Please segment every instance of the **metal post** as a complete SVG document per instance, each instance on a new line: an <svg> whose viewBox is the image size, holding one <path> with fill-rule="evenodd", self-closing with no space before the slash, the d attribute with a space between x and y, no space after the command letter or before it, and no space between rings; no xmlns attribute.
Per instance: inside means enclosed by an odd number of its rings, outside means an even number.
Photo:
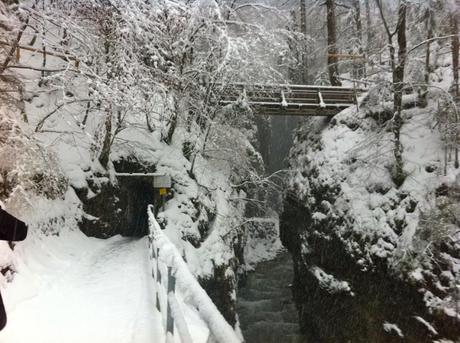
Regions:
<svg viewBox="0 0 460 343"><path fill-rule="evenodd" d="M169 300L168 299L167 307L166 334L170 333L173 337L174 333L174 319L172 315L171 308ZM169 294L175 292L175 285L176 281L175 277L172 272L172 267L168 267L168 291L167 293L169 298Z"/></svg>

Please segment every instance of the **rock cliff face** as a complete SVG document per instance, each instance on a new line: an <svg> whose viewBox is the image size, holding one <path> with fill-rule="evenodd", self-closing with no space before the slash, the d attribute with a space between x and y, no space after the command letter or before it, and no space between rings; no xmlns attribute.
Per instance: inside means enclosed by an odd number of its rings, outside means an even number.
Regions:
<svg viewBox="0 0 460 343"><path fill-rule="evenodd" d="M404 125L405 167L412 174L399 189L392 183L390 173L392 160L391 147L388 143L389 134L362 110L358 113L351 109L340 114L330 122L315 120L304 125L298 134L290 159L293 170L288 191L284 201L284 212L281 218L281 239L292 255L295 271L293 291L302 330L315 342L409 342L418 343L448 340L457 342L460 337L459 293L460 271L460 254L458 216L459 189L458 171L451 165L447 166L448 172L445 176L441 174L441 144L436 133L428 128L430 108L418 112L417 129L409 119L409 111L405 111L406 121ZM372 140L378 134L379 141ZM423 141L431 143L429 148Z"/></svg>

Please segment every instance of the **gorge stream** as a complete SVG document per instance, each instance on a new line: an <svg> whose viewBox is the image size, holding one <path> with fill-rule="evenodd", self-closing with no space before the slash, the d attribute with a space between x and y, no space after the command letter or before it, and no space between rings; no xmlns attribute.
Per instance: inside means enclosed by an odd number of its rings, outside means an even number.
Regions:
<svg viewBox="0 0 460 343"><path fill-rule="evenodd" d="M306 339L299 332L298 316L290 287L293 277L293 263L289 252L283 250L275 259L258 264L253 272L248 273L246 280L239 286L237 310L243 335L247 343L307 343ZM267 174L275 173L288 168L287 158L293 143L293 134L300 121L297 117L285 116L273 116L268 119L268 128L267 123L260 125L259 130L262 135L259 139L262 147L266 147L262 152ZM281 178L274 181L280 185L280 191L275 191L270 198L272 205L280 214L282 210L282 201L281 196L283 187Z"/></svg>
<svg viewBox="0 0 460 343"><path fill-rule="evenodd" d="M289 252L283 251L273 260L261 263L256 267L255 271L248 274L247 278L239 291L237 308L243 334L247 343L309 343L299 332L298 318L290 287L293 275L293 270L291 258Z"/></svg>

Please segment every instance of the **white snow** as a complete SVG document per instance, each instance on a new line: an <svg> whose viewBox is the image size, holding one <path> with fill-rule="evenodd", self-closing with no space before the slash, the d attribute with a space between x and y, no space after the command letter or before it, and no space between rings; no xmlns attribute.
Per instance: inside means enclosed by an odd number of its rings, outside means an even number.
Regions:
<svg viewBox="0 0 460 343"><path fill-rule="evenodd" d="M13 283L7 285L2 291L8 317L8 324L0 334L0 342L11 343L59 343L86 342L90 343L119 342L158 342L164 339L160 318L155 308L153 286L149 273L147 239L133 239L117 236L107 240L88 238L78 231L62 230L59 236L44 237L32 234L27 241L18 246L17 274Z"/></svg>
<svg viewBox="0 0 460 343"><path fill-rule="evenodd" d="M276 257L276 255L282 251L283 247L279 237L279 218L261 218L255 217L253 218L248 218L246 223L244 253L244 259L245 265L243 267L248 271L253 270L258 263L270 260Z"/></svg>
<svg viewBox="0 0 460 343"><path fill-rule="evenodd" d="M342 281L337 279L332 275L325 272L324 270L317 266L312 266L310 270L319 282L321 288L325 289L327 291L332 294L343 293L348 293L352 296L354 295L348 282L346 281Z"/></svg>
<svg viewBox="0 0 460 343"><path fill-rule="evenodd" d="M314 212L312 215L312 219L319 221L321 221L327 218L327 215L323 214L325 213L318 212Z"/></svg>
<svg viewBox="0 0 460 343"><path fill-rule="evenodd" d="M437 335L438 335L438 333L436 329L428 322L426 320L419 316L414 316L414 318L425 326L432 334Z"/></svg>
<svg viewBox="0 0 460 343"><path fill-rule="evenodd" d="M417 268L412 272L410 273L410 277L417 281L423 281L424 279L422 272L423 270L421 268Z"/></svg>
<svg viewBox="0 0 460 343"><path fill-rule="evenodd" d="M400 328L395 324L390 323L386 322L383 325L384 330L389 333L394 332L400 337L403 338L404 336Z"/></svg>

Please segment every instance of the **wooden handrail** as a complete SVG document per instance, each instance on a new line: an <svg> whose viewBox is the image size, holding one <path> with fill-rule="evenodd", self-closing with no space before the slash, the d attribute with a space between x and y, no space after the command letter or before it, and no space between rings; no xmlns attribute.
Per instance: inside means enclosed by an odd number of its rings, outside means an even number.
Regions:
<svg viewBox="0 0 460 343"><path fill-rule="evenodd" d="M246 104L253 107L255 113L265 115L284 115L307 116L333 116L344 109L357 103L357 95L368 91L364 88L360 88L354 83L352 87L334 86L303 85L285 84L268 84L258 83L251 84L239 82L222 85L222 91L213 98L214 104L226 105L238 103L243 92Z"/></svg>
<svg viewBox="0 0 460 343"><path fill-rule="evenodd" d="M333 86L311 85L287 84L272 84L256 83L252 84L242 83L231 83L224 86L224 90L237 90L239 91L245 89L248 93L257 92L279 92L282 90L286 90L298 92L307 91L318 92L316 91L327 92L354 92L355 89L353 87ZM357 88L356 90L359 92L364 92L367 90L364 88Z"/></svg>
<svg viewBox="0 0 460 343"><path fill-rule="evenodd" d="M208 342L225 343L242 343L241 339L237 337L236 333L217 308L207 294L201 287L196 279L189 270L188 267L173 243L167 237L162 231L153 214L153 206L149 205L148 209L149 225L149 246L153 263L152 268L152 277L155 283L156 295L156 304L157 308L166 318L165 328L166 336L166 343L174 342L174 328L178 328L177 329L181 343L193 343L193 340L188 329L185 319L176 296L176 280L180 290L186 289L188 301L192 307L196 308L202 320L207 326L209 330L209 335ZM166 280L163 278L167 276Z"/></svg>

